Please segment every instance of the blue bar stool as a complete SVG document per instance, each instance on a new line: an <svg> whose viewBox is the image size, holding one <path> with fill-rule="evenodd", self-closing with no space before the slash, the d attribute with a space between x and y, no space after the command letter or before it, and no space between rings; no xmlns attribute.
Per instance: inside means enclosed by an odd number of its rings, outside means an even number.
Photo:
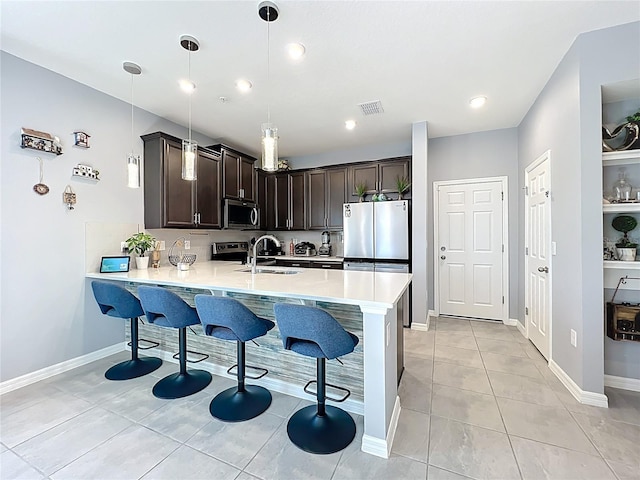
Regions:
<svg viewBox="0 0 640 480"><path fill-rule="evenodd" d="M274 322L258 317L240 302L232 298L206 295L195 295L196 308L206 335L237 342L237 363L226 372L230 373L237 366L237 387L230 388L218 394L212 401L210 405L210 412L214 417L227 422L238 422L248 420L256 417L268 409L272 401L272 397L269 391L261 386L251 385L245 385L245 377L253 379L261 378L268 373L267 369L252 367L264 372L257 376L246 376L245 351L245 342L263 336L275 326Z"/></svg>
<svg viewBox="0 0 640 480"><path fill-rule="evenodd" d="M318 308L308 306L277 303L274 308L277 323L282 337L284 348L306 356L317 358L317 406L308 406L297 411L289 420L287 430L290 440L298 447L306 452L318 454L328 454L337 452L347 447L355 437L356 429L355 422L349 414L340 408L325 405L326 393L326 374L325 365L326 359L334 359L352 352L359 341L358 337L348 332L328 313ZM350 393L347 389L330 385L348 393L341 399L329 398L338 402L346 400ZM304 386L305 392L310 393L307 389L313 381Z"/></svg>
<svg viewBox="0 0 640 480"><path fill-rule="evenodd" d="M111 367L105 373L105 377L110 380L126 380L143 376L154 371L160 367L163 361L159 358L153 357L138 358L138 317L143 316L144 312L138 299L131 293L121 286L113 283L94 280L91 284L95 299L102 313L108 316L131 320L131 360L125 361Z"/></svg>
<svg viewBox="0 0 640 480"><path fill-rule="evenodd" d="M179 330L179 353L178 353L180 369L178 373L172 374L158 381L153 388L152 392L157 398L170 399L181 398L201 391L212 381L211 373L201 370L186 370L187 354L186 327L200 323L196 310L174 293L164 288L147 286L139 286L138 290L139 296L148 321L153 324L162 327L175 328Z"/></svg>

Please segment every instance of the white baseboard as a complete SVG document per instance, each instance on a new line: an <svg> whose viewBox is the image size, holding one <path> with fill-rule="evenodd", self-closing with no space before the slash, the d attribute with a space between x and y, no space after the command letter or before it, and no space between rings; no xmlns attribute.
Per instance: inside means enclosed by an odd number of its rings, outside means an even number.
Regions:
<svg viewBox="0 0 640 480"><path fill-rule="evenodd" d="M44 368L4 382L0 383L0 395L37 382L56 375L87 364L125 350L126 344L123 342L69 360Z"/></svg>
<svg viewBox="0 0 640 480"><path fill-rule="evenodd" d="M503 320L503 324L509 326L517 326L518 321L515 319L514 319L508 318L510 319Z"/></svg>
<svg viewBox="0 0 640 480"><path fill-rule="evenodd" d="M550 360L549 365L550 369L569 391L580 403L593 406L608 408L608 398L603 394L592 392L582 390L555 361Z"/></svg>
<svg viewBox="0 0 640 480"><path fill-rule="evenodd" d="M363 435L361 450L364 452L386 459L390 457L391 452L394 439L399 419L401 409L399 396L396 396L394 407L390 421L389 429L385 440L367 435Z"/></svg>
<svg viewBox="0 0 640 480"><path fill-rule="evenodd" d="M523 336L523 337L528 338L527 335L527 331L525 326L518 321L516 321L516 326L518 330Z"/></svg>
<svg viewBox="0 0 640 480"><path fill-rule="evenodd" d="M622 389L636 392L640 392L640 379L636 379L632 378L615 376L604 374L604 385L610 387Z"/></svg>

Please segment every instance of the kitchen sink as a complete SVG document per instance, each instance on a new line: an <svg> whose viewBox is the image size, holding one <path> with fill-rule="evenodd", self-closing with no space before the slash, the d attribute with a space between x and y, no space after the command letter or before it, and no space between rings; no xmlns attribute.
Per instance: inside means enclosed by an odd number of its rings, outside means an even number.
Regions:
<svg viewBox="0 0 640 480"><path fill-rule="evenodd" d="M257 268L256 273L278 274L285 275L297 274L300 271L292 270L278 270L267 268ZM251 272L251 268L244 268L237 271L250 273Z"/></svg>

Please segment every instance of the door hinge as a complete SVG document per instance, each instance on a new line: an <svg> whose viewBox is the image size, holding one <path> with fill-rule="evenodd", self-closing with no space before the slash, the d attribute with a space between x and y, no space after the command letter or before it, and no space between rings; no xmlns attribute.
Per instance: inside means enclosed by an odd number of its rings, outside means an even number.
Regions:
<svg viewBox="0 0 640 480"><path fill-rule="evenodd" d="M525 255L528 255L529 254L529 250L528 247L525 247Z"/></svg>
<svg viewBox="0 0 640 480"><path fill-rule="evenodd" d="M529 313L528 307L525 307L525 315L528 315Z"/></svg>
<svg viewBox="0 0 640 480"><path fill-rule="evenodd" d="M503 202L504 199L504 192L501 192L501 198Z"/></svg>
<svg viewBox="0 0 640 480"><path fill-rule="evenodd" d="M550 191L547 190L545 193L545 197L547 197L547 199L550 195Z"/></svg>
<svg viewBox="0 0 640 480"><path fill-rule="evenodd" d="M524 187L523 188L525 192L525 195L528 196L529 194L528 186L526 186Z"/></svg>
<svg viewBox="0 0 640 480"><path fill-rule="evenodd" d="M502 297L502 304L506 303L505 302L505 299L503 295Z"/></svg>
<svg viewBox="0 0 640 480"><path fill-rule="evenodd" d="M503 243L502 245L502 252L503 254L505 250L504 245Z"/></svg>

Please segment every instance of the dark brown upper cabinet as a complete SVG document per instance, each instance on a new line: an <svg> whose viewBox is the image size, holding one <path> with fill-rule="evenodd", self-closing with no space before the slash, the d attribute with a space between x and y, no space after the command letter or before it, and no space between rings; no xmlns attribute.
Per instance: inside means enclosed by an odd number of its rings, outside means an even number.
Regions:
<svg viewBox="0 0 640 480"><path fill-rule="evenodd" d="M266 230L306 230L306 224L306 177L305 172L279 172L281 173L265 174L265 203L260 207L265 209Z"/></svg>
<svg viewBox="0 0 640 480"><path fill-rule="evenodd" d="M221 159L220 154L202 148L198 148L197 181L187 181L182 179L182 144L180 139L160 132L143 135L145 164L144 173L144 184L145 228L221 228L220 215L220 171Z"/></svg>
<svg viewBox="0 0 640 480"><path fill-rule="evenodd" d="M343 225L342 218L343 205L347 200L347 171L345 167L332 168L315 170L308 172L308 203L309 207L308 222L308 229L313 230L341 230Z"/></svg>
<svg viewBox="0 0 640 480"><path fill-rule="evenodd" d="M222 186L224 198L234 198L252 201L257 201L256 191L257 175L255 169L255 163L256 159L222 144L219 144L208 147L222 154Z"/></svg>
<svg viewBox="0 0 640 480"><path fill-rule="evenodd" d="M357 201L356 186L362 184L367 186L367 195L379 193L392 194L398 192L396 186L396 179L399 177L406 177L410 181L410 165L411 157L402 157L397 159L393 159L354 165L348 167L349 173L348 177L350 201ZM405 198L410 198L410 191L405 194Z"/></svg>

